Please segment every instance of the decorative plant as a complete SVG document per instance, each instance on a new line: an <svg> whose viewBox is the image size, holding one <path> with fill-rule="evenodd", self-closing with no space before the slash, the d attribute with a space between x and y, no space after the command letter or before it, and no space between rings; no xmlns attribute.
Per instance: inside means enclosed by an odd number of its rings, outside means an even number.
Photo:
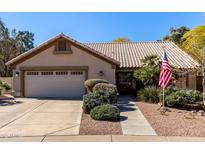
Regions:
<svg viewBox="0 0 205 154"><path fill-rule="evenodd" d="M11 90L11 86L5 82L0 81L0 96L2 93L2 91L6 91Z"/></svg>
<svg viewBox="0 0 205 154"><path fill-rule="evenodd" d="M85 81L84 84L84 85L88 92L89 93L93 92L93 88L96 84L101 83L108 83L108 81L107 80L99 79L89 79Z"/></svg>
<svg viewBox="0 0 205 154"><path fill-rule="evenodd" d="M158 86L159 80L160 71L161 67L161 61L157 55L146 56L142 61L142 67L138 69L135 70L134 75L135 78L140 81L145 85L143 86ZM176 68L174 67L170 68L172 69L173 78L174 80L178 78L178 74Z"/></svg>
<svg viewBox="0 0 205 154"><path fill-rule="evenodd" d="M104 105L97 106L91 110L90 115L94 120L101 120L114 121L118 121L120 118L120 113L119 109L115 106L110 104L102 104Z"/></svg>

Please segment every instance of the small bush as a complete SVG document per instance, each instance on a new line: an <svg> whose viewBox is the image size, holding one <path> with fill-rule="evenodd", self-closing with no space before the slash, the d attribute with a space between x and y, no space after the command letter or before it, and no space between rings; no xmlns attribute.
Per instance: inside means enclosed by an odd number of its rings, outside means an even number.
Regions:
<svg viewBox="0 0 205 154"><path fill-rule="evenodd" d="M147 86L149 87L144 87L146 88L142 89L138 92L138 96L140 100L147 102L154 103L158 103L159 101L159 97L160 89L154 86Z"/></svg>
<svg viewBox="0 0 205 154"><path fill-rule="evenodd" d="M117 103L117 99L118 93L114 90L109 88L105 88L103 89L99 89L95 91L92 93L90 93L84 96L83 101L83 109L85 113L89 113L91 109L95 107L95 106L99 106L100 105L105 104L105 102L108 104L115 104Z"/></svg>
<svg viewBox="0 0 205 154"><path fill-rule="evenodd" d="M198 102L202 100L202 95L199 91L193 90L179 89L177 88L167 87L164 92L165 100L165 105L172 107L173 106L178 106L182 107L187 106L192 104L196 104L196 102ZM155 103L162 102L163 100L163 90L153 86L149 86L139 91L138 94L139 99L145 102Z"/></svg>
<svg viewBox="0 0 205 154"><path fill-rule="evenodd" d="M1 92L0 93L3 93L3 91L7 91L11 90L11 87L8 83L0 81L0 90Z"/></svg>
<svg viewBox="0 0 205 154"><path fill-rule="evenodd" d="M89 79L84 82L84 86L85 86L88 92L88 93L92 92L94 91L92 91L94 86L99 83L108 83L108 81L107 80L99 79Z"/></svg>
<svg viewBox="0 0 205 154"><path fill-rule="evenodd" d="M114 121L118 121L120 118L120 113L119 109L115 106L113 105L108 104L104 105L98 106L92 109L90 113L90 116L95 120L103 120Z"/></svg>
<svg viewBox="0 0 205 154"><path fill-rule="evenodd" d="M99 89L102 89L109 88L114 90L117 91L117 89L116 85L112 84L104 83L100 83L96 84L93 88L93 91L95 91Z"/></svg>
<svg viewBox="0 0 205 154"><path fill-rule="evenodd" d="M201 93L199 91L193 90L179 90L175 92L174 92L167 96L165 96L165 103L169 106L177 106L182 105L183 107L183 105L196 103L196 102L201 100L202 99L201 97Z"/></svg>
<svg viewBox="0 0 205 154"><path fill-rule="evenodd" d="M180 90L181 89L179 89L175 87L168 87L164 89L164 95L166 97L170 95L170 94ZM163 91L161 88L160 90L160 95L159 93L160 102L164 101L163 100Z"/></svg>

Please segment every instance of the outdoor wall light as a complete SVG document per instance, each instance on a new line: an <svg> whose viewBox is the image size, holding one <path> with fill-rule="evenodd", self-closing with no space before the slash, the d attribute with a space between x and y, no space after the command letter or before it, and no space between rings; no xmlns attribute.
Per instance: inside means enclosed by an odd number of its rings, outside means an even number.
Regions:
<svg viewBox="0 0 205 154"><path fill-rule="evenodd" d="M15 74L16 77L19 77L20 72L19 74L18 70Z"/></svg>
<svg viewBox="0 0 205 154"><path fill-rule="evenodd" d="M99 70L99 76L103 76L104 74L105 73L101 70L100 72Z"/></svg>

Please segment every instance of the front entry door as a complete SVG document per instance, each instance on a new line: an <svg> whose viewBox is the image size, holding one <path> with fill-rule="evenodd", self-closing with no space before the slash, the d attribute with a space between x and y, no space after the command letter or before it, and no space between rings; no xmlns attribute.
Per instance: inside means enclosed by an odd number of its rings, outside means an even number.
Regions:
<svg viewBox="0 0 205 154"><path fill-rule="evenodd" d="M135 80L133 78L133 73L131 72L118 72L117 75L117 83L118 91L121 93L129 93L133 92L134 89L135 91Z"/></svg>

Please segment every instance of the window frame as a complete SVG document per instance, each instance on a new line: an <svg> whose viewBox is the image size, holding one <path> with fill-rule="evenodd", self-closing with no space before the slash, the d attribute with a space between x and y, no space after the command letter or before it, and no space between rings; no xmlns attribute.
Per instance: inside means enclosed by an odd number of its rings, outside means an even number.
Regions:
<svg viewBox="0 0 205 154"><path fill-rule="evenodd" d="M71 43L69 42L65 39L61 39L57 40L57 41L55 45L55 49L53 53L56 54L71 54L72 52L71 47ZM66 50L59 50L59 42L61 41L65 41L66 45L65 43L66 47Z"/></svg>

